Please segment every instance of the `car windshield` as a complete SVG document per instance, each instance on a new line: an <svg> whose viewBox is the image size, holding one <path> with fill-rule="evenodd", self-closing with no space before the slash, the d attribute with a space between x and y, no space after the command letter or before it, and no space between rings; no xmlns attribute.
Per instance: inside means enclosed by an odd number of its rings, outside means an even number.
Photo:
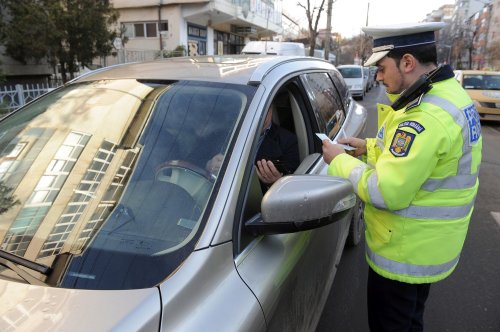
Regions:
<svg viewBox="0 0 500 332"><path fill-rule="evenodd" d="M466 89L489 90L500 90L500 75L464 75L463 80L463 87Z"/></svg>
<svg viewBox="0 0 500 332"><path fill-rule="evenodd" d="M210 210L211 197L223 173L211 173L206 164L215 155L229 155L237 124L253 95L255 87L205 82L146 82L127 79L72 84L48 94L2 120L0 124L0 221L1 249L8 252L51 267L51 272L43 281L55 287L94 289L127 289L151 287L167 277L192 251ZM0 266L0 277L19 279L12 272Z"/></svg>
<svg viewBox="0 0 500 332"><path fill-rule="evenodd" d="M362 72L361 68L349 67L340 67L338 69L344 78L362 78Z"/></svg>

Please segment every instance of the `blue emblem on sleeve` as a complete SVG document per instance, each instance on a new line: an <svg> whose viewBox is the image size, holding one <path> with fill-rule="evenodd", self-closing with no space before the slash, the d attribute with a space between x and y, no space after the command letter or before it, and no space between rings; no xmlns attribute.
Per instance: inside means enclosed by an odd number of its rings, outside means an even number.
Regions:
<svg viewBox="0 0 500 332"><path fill-rule="evenodd" d="M389 151L396 157L403 157L407 156L410 150L412 144L415 138L415 134L407 132L403 130L398 129L395 133Z"/></svg>
<svg viewBox="0 0 500 332"><path fill-rule="evenodd" d="M384 137L385 126L382 126L379 131L377 135L377 138L381 139L385 138Z"/></svg>
<svg viewBox="0 0 500 332"><path fill-rule="evenodd" d="M479 139L481 135L481 130L480 119L477 111L474 105L472 104L470 105L464 109L464 113L466 117L469 131L469 145L476 143Z"/></svg>

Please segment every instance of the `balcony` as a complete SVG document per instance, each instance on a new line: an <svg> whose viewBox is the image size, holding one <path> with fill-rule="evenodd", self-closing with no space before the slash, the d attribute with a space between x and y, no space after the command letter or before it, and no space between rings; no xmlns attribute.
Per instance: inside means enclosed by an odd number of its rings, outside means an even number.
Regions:
<svg viewBox="0 0 500 332"><path fill-rule="evenodd" d="M261 37L282 33L282 9L281 7L282 1L274 0L212 0L203 6L190 9L186 8L184 18L194 21L208 17L208 25L217 29L220 26L228 24L241 28L237 33L253 37Z"/></svg>

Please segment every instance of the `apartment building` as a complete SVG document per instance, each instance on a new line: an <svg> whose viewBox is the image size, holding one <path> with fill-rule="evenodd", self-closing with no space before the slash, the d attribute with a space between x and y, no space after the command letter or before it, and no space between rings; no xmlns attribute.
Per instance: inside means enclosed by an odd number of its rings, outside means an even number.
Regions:
<svg viewBox="0 0 500 332"><path fill-rule="evenodd" d="M500 0L496 0L491 3L490 7L491 11L490 10L489 26L487 31L486 40L486 49L493 49L496 45L500 45ZM490 68L495 68L500 71L500 57L493 57L486 59Z"/></svg>
<svg viewBox="0 0 500 332"><path fill-rule="evenodd" d="M187 55L201 55L238 54L246 43L250 40L271 39L273 35L282 34L282 1L274 0L191 0L178 1L174 0L111 0L112 5L120 12L119 26L122 30L125 43L117 42L117 51L114 57L107 57L105 65L123 62L148 60L162 55L166 55L175 50L184 49Z"/></svg>

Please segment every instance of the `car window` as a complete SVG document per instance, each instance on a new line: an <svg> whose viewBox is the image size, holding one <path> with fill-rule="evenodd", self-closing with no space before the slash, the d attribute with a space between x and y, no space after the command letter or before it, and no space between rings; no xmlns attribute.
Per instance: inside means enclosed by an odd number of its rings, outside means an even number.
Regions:
<svg viewBox="0 0 500 332"><path fill-rule="evenodd" d="M488 75L476 74L472 75L468 74L464 74L463 79L463 87L466 89L489 90L500 90L500 75Z"/></svg>
<svg viewBox="0 0 500 332"><path fill-rule="evenodd" d="M350 109L349 108L349 104L351 100L351 98L349 98L349 90L347 85L342 75L337 71L330 71L330 76L334 84L334 85L338 92L340 97L340 101L344 106L344 110Z"/></svg>
<svg viewBox="0 0 500 332"><path fill-rule="evenodd" d="M331 138L334 138L340 130L345 118L344 104L335 87L330 77L327 73L310 73L310 74L301 75L305 86L308 91L308 95L319 124L320 122L321 130Z"/></svg>
<svg viewBox="0 0 500 332"><path fill-rule="evenodd" d="M337 68L340 72L344 78L361 78L363 77L362 68L360 67L337 67Z"/></svg>
<svg viewBox="0 0 500 332"><path fill-rule="evenodd" d="M230 143L242 115L255 91L255 87L203 82L141 82L134 80L109 80L69 85L43 98L0 122L0 186L7 199L0 209L2 223L8 227L1 245L6 251L53 266L59 274L52 277L52 285L69 288L124 289L152 287L165 278L189 255L204 225L204 214L210 210L209 200L223 169L224 160L215 173L207 169L207 162L215 155L229 155Z"/></svg>
<svg viewBox="0 0 500 332"><path fill-rule="evenodd" d="M276 113L273 120L278 124L295 135L297 139L299 154L299 162L311 153L320 151L320 142L316 147L314 139L318 141L312 133L318 131L317 123L309 115L311 111L311 107L306 98L304 90L299 81L295 78L284 83L275 95L267 102L265 107L272 103L276 106ZM235 244L235 252L241 252L255 237L246 231L244 225L246 221L255 218L261 218L260 213L260 205L266 189L262 185L255 169L255 158L253 154L247 162L249 169L249 176L248 180L241 190L244 195L244 199L241 220L237 227L236 231L238 235ZM294 174L300 174L301 170L295 170ZM256 150L259 143L256 140Z"/></svg>

